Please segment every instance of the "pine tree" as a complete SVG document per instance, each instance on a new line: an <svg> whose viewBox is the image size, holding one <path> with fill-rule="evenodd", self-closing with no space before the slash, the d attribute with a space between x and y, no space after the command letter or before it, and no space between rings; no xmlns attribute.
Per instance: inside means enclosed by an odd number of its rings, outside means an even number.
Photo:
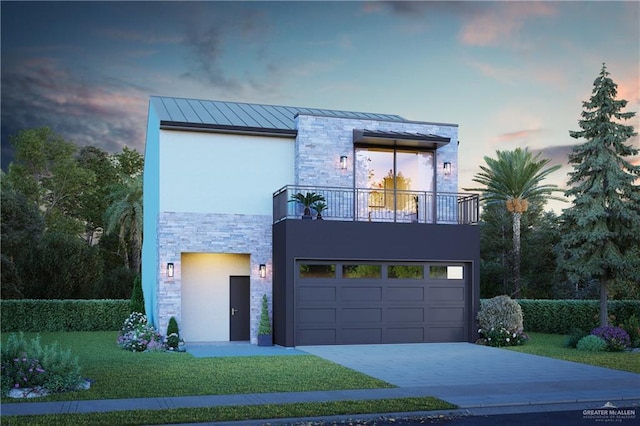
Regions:
<svg viewBox="0 0 640 426"><path fill-rule="evenodd" d="M561 217L564 229L558 249L560 269L567 273L571 282L576 283L597 280L600 286L600 325L608 325L607 299L609 283L614 280L640 280L640 187L633 182L640 176L640 167L630 163L625 157L637 155L639 150L624 142L636 135L633 127L620 123L635 116L635 112L621 112L627 104L627 100L616 100L617 88L603 64L600 74L595 80L590 100L583 103L582 119L579 123L580 131L570 131L570 137L586 140L582 144L574 146L568 162L573 165L573 171L569 173L569 190L564 194L573 198L572 206L564 211Z"/></svg>

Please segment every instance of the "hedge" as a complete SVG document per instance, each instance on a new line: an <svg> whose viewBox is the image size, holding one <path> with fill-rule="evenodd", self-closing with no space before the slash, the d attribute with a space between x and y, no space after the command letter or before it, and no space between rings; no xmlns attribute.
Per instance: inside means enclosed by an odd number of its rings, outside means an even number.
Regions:
<svg viewBox="0 0 640 426"><path fill-rule="evenodd" d="M524 299L517 300L523 310L525 332L536 332L556 334L567 334L576 328L586 331L590 331L599 325L599 300L549 300ZM619 325L626 322L633 315L640 319L640 300L614 300L608 302L608 313L613 325Z"/></svg>
<svg viewBox="0 0 640 426"><path fill-rule="evenodd" d="M130 300L36 300L24 299L22 300L0 300L1 326L1 332L49 332L72 331L106 331L119 330L130 313Z"/></svg>

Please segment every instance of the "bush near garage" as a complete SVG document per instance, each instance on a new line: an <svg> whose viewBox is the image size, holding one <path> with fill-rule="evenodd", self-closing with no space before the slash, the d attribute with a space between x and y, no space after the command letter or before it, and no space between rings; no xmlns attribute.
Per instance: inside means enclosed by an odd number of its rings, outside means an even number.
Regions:
<svg viewBox="0 0 640 426"><path fill-rule="evenodd" d="M480 328L478 331L481 336L479 343L485 344L491 346L513 346L525 343L529 339L527 335L523 333L523 316L521 308L518 303L507 296L503 295L484 301L477 317Z"/></svg>

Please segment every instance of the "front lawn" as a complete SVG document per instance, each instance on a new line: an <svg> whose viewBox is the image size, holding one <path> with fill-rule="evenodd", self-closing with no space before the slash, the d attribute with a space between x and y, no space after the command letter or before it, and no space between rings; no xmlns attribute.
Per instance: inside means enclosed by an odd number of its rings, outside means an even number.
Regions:
<svg viewBox="0 0 640 426"><path fill-rule="evenodd" d="M271 404L248 406L227 406L200 408L157 410L145 410L99 413L86 413L32 416L12 416L2 418L2 425L10 426L27 425L31 426L102 425L150 425L159 424L240 421L266 419L331 416L336 415L355 415L360 414L429 411L456 409L456 406L432 397L424 398L406 398L375 400L323 402L317 403L296 403L276 405Z"/></svg>
<svg viewBox="0 0 640 426"><path fill-rule="evenodd" d="M42 346L57 341L63 349L69 348L79 359L83 375L93 381L90 390L57 394L44 398L37 398L38 402L47 401L133 398L203 395L309 391L326 390L384 388L393 386L387 383L311 355L252 357L197 358L187 353L157 352L146 353L124 351L116 345L117 332L67 332L63 333L40 333ZM35 337L37 333L24 333L27 340ZM34 399L10 401L13 402L34 402ZM9 333L2 333L3 342Z"/></svg>
<svg viewBox="0 0 640 426"><path fill-rule="evenodd" d="M530 337L529 341L522 346L508 347L506 349L537 355L577 362L596 366L632 372L640 374L640 353L622 352L595 352L581 351L576 349L563 347L565 336L561 335L538 333L528 333Z"/></svg>

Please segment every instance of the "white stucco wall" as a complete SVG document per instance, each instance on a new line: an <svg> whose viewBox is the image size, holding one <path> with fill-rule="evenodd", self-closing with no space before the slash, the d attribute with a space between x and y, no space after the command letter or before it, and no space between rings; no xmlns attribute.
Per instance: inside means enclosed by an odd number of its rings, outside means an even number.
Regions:
<svg viewBox="0 0 640 426"><path fill-rule="evenodd" d="M192 253L183 253L181 257L182 274L181 287L182 321L181 336L188 342L198 342L229 341L230 323L229 313L230 309L230 276L250 275L250 255L234 254Z"/></svg>
<svg viewBox="0 0 640 426"><path fill-rule="evenodd" d="M295 140L291 138L241 135L214 133L160 130L160 197L160 211L177 212L272 215L272 196L273 192L294 181L294 148Z"/></svg>

